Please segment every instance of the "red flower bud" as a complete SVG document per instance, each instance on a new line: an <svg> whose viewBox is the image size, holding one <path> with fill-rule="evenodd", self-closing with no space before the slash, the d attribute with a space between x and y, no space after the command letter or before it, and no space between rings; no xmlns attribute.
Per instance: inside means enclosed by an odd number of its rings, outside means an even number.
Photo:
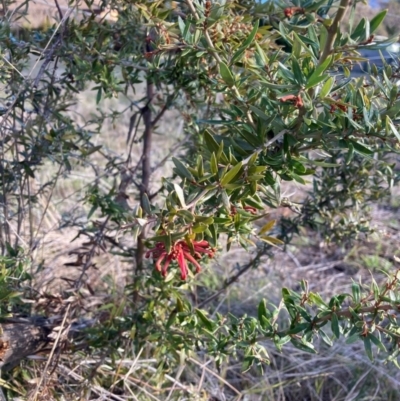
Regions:
<svg viewBox="0 0 400 401"><path fill-rule="evenodd" d="M192 254L192 249L185 241L181 240L172 245L171 250L168 254L164 243L160 242L155 245L156 246L146 252L146 258L153 257L153 259L157 258L155 265L155 268L164 276L166 276L169 265L173 260L177 261L180 268L182 280L186 280L188 273L188 262L192 264L196 269L196 273L201 272L201 267L196 259L201 259L202 255L206 255L210 258L214 257L216 249L210 247L209 243L205 240L192 242L192 246L194 250Z"/></svg>

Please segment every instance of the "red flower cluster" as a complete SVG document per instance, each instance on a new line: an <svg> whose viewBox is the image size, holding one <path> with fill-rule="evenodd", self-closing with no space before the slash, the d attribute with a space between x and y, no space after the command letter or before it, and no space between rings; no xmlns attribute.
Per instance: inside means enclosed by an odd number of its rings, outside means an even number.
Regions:
<svg viewBox="0 0 400 401"><path fill-rule="evenodd" d="M305 13L305 9L301 7L288 7L284 9L284 14L286 18L290 18L294 16L295 14L300 13L304 14Z"/></svg>
<svg viewBox="0 0 400 401"><path fill-rule="evenodd" d="M293 104L296 108L300 108L303 107L304 104L300 95L287 95L281 98L280 99L281 102L292 102Z"/></svg>
<svg viewBox="0 0 400 401"><path fill-rule="evenodd" d="M331 104L330 111L331 114L335 112L338 109L342 110L343 112L347 112L347 106L340 104Z"/></svg>
<svg viewBox="0 0 400 401"><path fill-rule="evenodd" d="M254 215L257 215L257 210L256 208L251 206L245 205L243 208L243 210L245 210L250 213ZM231 215L236 215L237 213L237 208L233 205L231 205Z"/></svg>
<svg viewBox="0 0 400 401"><path fill-rule="evenodd" d="M205 253L211 259L215 253L215 249L210 247L209 242L204 240L200 241L193 241L194 255L188 245L184 240L181 240L172 245L171 250L168 254L166 250L165 244L161 242L157 243L155 247L146 252L146 256L147 258L151 257L156 260L155 268L164 276L166 276L168 267L173 260L177 261L181 272L181 280L186 280L188 273L187 263L189 262L196 267L196 273L200 272L201 267L198 261ZM164 263L162 267L162 263Z"/></svg>

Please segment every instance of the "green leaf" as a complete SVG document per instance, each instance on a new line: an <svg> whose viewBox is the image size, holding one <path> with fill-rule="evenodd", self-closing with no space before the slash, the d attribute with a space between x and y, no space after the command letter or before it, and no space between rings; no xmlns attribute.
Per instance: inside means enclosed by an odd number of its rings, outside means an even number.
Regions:
<svg viewBox="0 0 400 401"><path fill-rule="evenodd" d="M224 186L229 183L237 176L240 171L242 167L242 162L241 162L237 164L224 175L221 180L221 186L225 187Z"/></svg>
<svg viewBox="0 0 400 401"><path fill-rule="evenodd" d="M262 80L262 84L268 88L276 90L285 90L289 91L298 88L298 86L297 85L281 84L277 84L269 82L265 80Z"/></svg>
<svg viewBox="0 0 400 401"><path fill-rule="evenodd" d="M258 117L267 122L270 123L271 121L275 116L274 115L272 119L271 120L271 116L267 116L263 111L256 107L252 105L249 105L249 107Z"/></svg>
<svg viewBox="0 0 400 401"><path fill-rule="evenodd" d="M246 373L252 366L256 358L253 356L246 356L243 360L241 369L242 373Z"/></svg>
<svg viewBox="0 0 400 401"><path fill-rule="evenodd" d="M172 160L175 165L177 174L183 178L187 178L192 181L194 181L194 177L193 176L183 163L178 159L174 157L173 156Z"/></svg>
<svg viewBox="0 0 400 401"><path fill-rule="evenodd" d="M354 150L358 153L365 156L369 156L373 155L374 152L366 146L360 143L353 140L350 140L350 141L354 147Z"/></svg>
<svg viewBox="0 0 400 401"><path fill-rule="evenodd" d="M171 252L172 242L172 237L171 233L168 233L166 236L166 238L164 242L166 251L169 254Z"/></svg>
<svg viewBox="0 0 400 401"><path fill-rule="evenodd" d="M320 167L331 167L336 168L334 167L339 167L339 164L326 162L315 160L309 160L309 163Z"/></svg>
<svg viewBox="0 0 400 401"><path fill-rule="evenodd" d="M274 343L279 352L280 351L282 350L282 346L290 341L291 341L291 337L286 335L287 336L279 337L277 334L274 338Z"/></svg>
<svg viewBox="0 0 400 401"><path fill-rule="evenodd" d="M236 64L234 63L239 60L245 52L246 49L242 47L238 49L232 57L230 63L230 65Z"/></svg>
<svg viewBox="0 0 400 401"><path fill-rule="evenodd" d="M381 117L382 119L387 115L392 118L396 118L400 112L400 101L396 101L390 108L382 112Z"/></svg>
<svg viewBox="0 0 400 401"><path fill-rule="evenodd" d="M153 214L152 213L151 209L151 205L148 197L146 193L145 192L142 196L142 207L145 212L149 215Z"/></svg>
<svg viewBox="0 0 400 401"><path fill-rule="evenodd" d="M227 212L230 212L231 206L229 199L229 197L224 189L223 191L222 189L221 194L221 200Z"/></svg>
<svg viewBox="0 0 400 401"><path fill-rule="evenodd" d="M333 345L332 341L328 335L321 329L319 329L318 332L321 338L328 346L332 346Z"/></svg>
<svg viewBox="0 0 400 401"><path fill-rule="evenodd" d="M204 232L208 229L208 225L207 225L203 223L196 223L196 224L192 226L192 231L197 234L199 234Z"/></svg>
<svg viewBox="0 0 400 401"><path fill-rule="evenodd" d="M211 332L214 330L214 323L206 316L204 311L199 309L196 309L195 312L198 317L207 330Z"/></svg>
<svg viewBox="0 0 400 401"><path fill-rule="evenodd" d="M177 210L177 215L181 216L186 222L190 223L195 221L195 217L190 211L186 210L179 210L178 212Z"/></svg>
<svg viewBox="0 0 400 401"><path fill-rule="evenodd" d="M328 32L327 28L323 25L321 24L320 28L319 43L320 49L324 49L325 47L328 36Z"/></svg>
<svg viewBox="0 0 400 401"><path fill-rule="evenodd" d="M297 348L303 351L311 353L316 354L316 351L313 345L313 344L310 343L305 341L300 341L294 338L292 338L291 341L292 344Z"/></svg>
<svg viewBox="0 0 400 401"><path fill-rule="evenodd" d="M346 344L351 344L356 342L359 341L360 337L361 337L362 329L357 327L353 326L353 329L350 331L349 336L346 340Z"/></svg>
<svg viewBox="0 0 400 401"><path fill-rule="evenodd" d="M268 243L270 245L275 246L280 245L284 245L284 242L280 240L277 238L269 236L263 236L258 238L264 242Z"/></svg>
<svg viewBox="0 0 400 401"><path fill-rule="evenodd" d="M243 54L253 41L257 33L259 25L259 20L257 20L254 24L254 26L250 34L235 53L232 58L230 63L231 65L235 63Z"/></svg>
<svg viewBox="0 0 400 401"><path fill-rule="evenodd" d="M395 35L384 41L379 41L376 43L372 45L369 44L364 46L359 46L360 49L364 49L367 48L370 50L383 50L387 48L390 45L397 42L398 40L398 35Z"/></svg>
<svg viewBox="0 0 400 401"><path fill-rule="evenodd" d="M370 22L370 34L371 34L380 26L384 19L388 11L389 10L383 10L377 14Z"/></svg>
<svg viewBox="0 0 400 401"><path fill-rule="evenodd" d="M201 155L198 155L197 160L197 173L200 179L201 178L204 176L204 172L203 159Z"/></svg>
<svg viewBox="0 0 400 401"><path fill-rule="evenodd" d="M294 76L299 85L303 85L305 82L305 78L303 73L299 65L298 61L294 58L292 60L292 68Z"/></svg>
<svg viewBox="0 0 400 401"><path fill-rule="evenodd" d="M86 156L88 156L96 152L102 148L104 146L102 145L96 145L98 146L93 146L87 149L83 149L81 150L83 155Z"/></svg>
<svg viewBox="0 0 400 401"><path fill-rule="evenodd" d="M311 77L307 82L305 89L309 89L317 85L325 80L328 76L329 75L323 75L319 76Z"/></svg>
<svg viewBox="0 0 400 401"><path fill-rule="evenodd" d="M178 25L182 36L184 36L185 29L185 25L186 26L184 21L183 20L179 15L178 17Z"/></svg>
<svg viewBox="0 0 400 401"><path fill-rule="evenodd" d="M88 214L87 219L87 220L91 220L90 219L96 210L97 210L99 206L96 204L92 206Z"/></svg>
<svg viewBox="0 0 400 401"><path fill-rule="evenodd" d="M346 155L345 163L346 165L350 165L351 161L353 160L354 154L354 147L352 143L350 142L348 142L348 151Z"/></svg>
<svg viewBox="0 0 400 401"><path fill-rule="evenodd" d="M276 220L270 220L261 228L258 234L259 235L261 235L265 233L270 231L275 225L276 224Z"/></svg>
<svg viewBox="0 0 400 401"><path fill-rule="evenodd" d="M207 147L210 152L218 152L219 148L219 144L218 143L210 133L206 130L204 133L204 139Z"/></svg>
<svg viewBox="0 0 400 401"><path fill-rule="evenodd" d="M386 116L386 131L390 131L388 133L391 131L396 137L400 142L400 135L396 127L393 123L389 116Z"/></svg>
<svg viewBox="0 0 400 401"><path fill-rule="evenodd" d="M334 333L335 337L339 339L340 337L340 332L339 321L336 313L332 313L331 318L331 324L332 332Z"/></svg>
<svg viewBox="0 0 400 401"><path fill-rule="evenodd" d="M180 232L182 233L173 233L169 235L161 235L155 236L148 238L149 241L156 242L162 242L168 246L171 242L172 241L176 241L184 237L185 236L185 232Z"/></svg>
<svg viewBox="0 0 400 401"><path fill-rule="evenodd" d="M100 87L98 87L98 89L96 97L96 104L99 104L100 100L101 102L102 94L102 88Z"/></svg>
<svg viewBox="0 0 400 401"><path fill-rule="evenodd" d="M234 78L229 68L224 62L220 62L219 66L219 70L222 78L226 84L230 87L234 86L235 82Z"/></svg>
<svg viewBox="0 0 400 401"><path fill-rule="evenodd" d="M260 57L263 63L263 64L267 65L269 60L268 59L268 58L264 51L258 43L259 42L255 42L256 50L257 48L257 53Z"/></svg>
<svg viewBox="0 0 400 401"><path fill-rule="evenodd" d="M328 96L334 84L334 79L333 77L329 77L324 84L321 89L320 96L322 98Z"/></svg>
<svg viewBox="0 0 400 401"><path fill-rule="evenodd" d="M373 356L371 342L370 335L369 335L365 337L362 337L364 344L365 350L368 357L371 361L373 360Z"/></svg>
<svg viewBox="0 0 400 401"><path fill-rule="evenodd" d="M185 208L186 206L184 195L184 193L182 189L178 184L174 183L174 185L175 191L178 197L179 201L181 205L181 206Z"/></svg>
<svg viewBox="0 0 400 401"><path fill-rule="evenodd" d="M213 151L210 162L210 168L213 175L219 174L218 173L218 164L215 151L214 153Z"/></svg>
<svg viewBox="0 0 400 401"><path fill-rule="evenodd" d="M229 161L225 153L224 152L224 144L223 140L222 140L219 145L219 148L216 156L217 158L218 163L229 164Z"/></svg>
<svg viewBox="0 0 400 401"><path fill-rule="evenodd" d="M327 75L322 75L325 70L327 69L330 64L332 60L332 56L328 56L321 65L319 65L307 80L306 89L308 89L316 85L327 77Z"/></svg>
<svg viewBox="0 0 400 401"><path fill-rule="evenodd" d="M328 306L324 301L320 295L320 294L311 292L309 295L309 301L316 305L320 308L327 308Z"/></svg>
<svg viewBox="0 0 400 401"><path fill-rule="evenodd" d="M359 284L353 282L352 287L353 300L357 305L360 301L361 297L361 293Z"/></svg>
<svg viewBox="0 0 400 401"><path fill-rule="evenodd" d="M258 309L258 318L260 323L263 328L265 328L264 325L263 318L267 319L268 320L269 313L266 307L266 300L264 299L262 299L259 304Z"/></svg>
<svg viewBox="0 0 400 401"><path fill-rule="evenodd" d="M368 337L371 341L373 343L382 351L385 352L387 351L385 346L377 337L372 334L370 334L369 332Z"/></svg>
<svg viewBox="0 0 400 401"><path fill-rule="evenodd" d="M257 21L253 22L254 26L251 32L244 42L243 43L241 47L243 48L247 48L253 41L257 33L259 26L259 20L255 20Z"/></svg>
<svg viewBox="0 0 400 401"><path fill-rule="evenodd" d="M362 18L355 29L351 35L351 39L356 40L362 39L366 39L366 22L365 18Z"/></svg>
<svg viewBox="0 0 400 401"><path fill-rule="evenodd" d="M278 62L278 67L279 65L278 71L282 77L292 82L296 82L296 80L293 73L288 69L286 65L285 65L280 62Z"/></svg>
<svg viewBox="0 0 400 401"><path fill-rule="evenodd" d="M296 324L294 327L287 331L287 334L290 335L297 334L305 330L310 327L310 323L306 322L304 323Z"/></svg>

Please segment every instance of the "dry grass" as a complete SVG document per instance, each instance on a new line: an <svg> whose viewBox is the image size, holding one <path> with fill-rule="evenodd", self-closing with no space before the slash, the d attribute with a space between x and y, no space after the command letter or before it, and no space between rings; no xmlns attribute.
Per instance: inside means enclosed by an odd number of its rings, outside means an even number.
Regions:
<svg viewBox="0 0 400 401"><path fill-rule="evenodd" d="M66 0L57 0L53 1L43 0L28 0L17 0L9 6L6 12L2 11L2 14L12 21L15 27L19 27L33 29L42 28L53 24L59 22L60 18L59 9L64 15L70 11L72 16L78 19L84 14L89 14L91 9L96 15L98 19L113 21L116 19L117 12L106 7L100 8L102 1L98 0L94 0L90 10L84 1L75 1L72 5Z"/></svg>

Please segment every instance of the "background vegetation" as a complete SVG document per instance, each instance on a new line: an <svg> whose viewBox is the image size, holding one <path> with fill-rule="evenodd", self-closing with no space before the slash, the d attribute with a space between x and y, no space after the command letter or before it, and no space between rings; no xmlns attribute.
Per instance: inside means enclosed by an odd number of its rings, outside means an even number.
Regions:
<svg viewBox="0 0 400 401"><path fill-rule="evenodd" d="M351 79L351 67L360 60L357 50L376 44L372 33L395 35L391 17L350 2L258 3L252 1L210 2L140 1L131 2L34 4L30 2L4 3L1 27L1 226L1 317L3 334L12 327L40 328L41 338L25 354L8 341L2 340L2 387L8 399L123 400L397 400L400 377L397 367L398 343L398 179L398 64L371 71L371 76ZM159 256L162 263L171 262L165 277L154 268ZM36 18L42 11L45 18L39 25ZM8 355L14 349L15 361Z"/></svg>

